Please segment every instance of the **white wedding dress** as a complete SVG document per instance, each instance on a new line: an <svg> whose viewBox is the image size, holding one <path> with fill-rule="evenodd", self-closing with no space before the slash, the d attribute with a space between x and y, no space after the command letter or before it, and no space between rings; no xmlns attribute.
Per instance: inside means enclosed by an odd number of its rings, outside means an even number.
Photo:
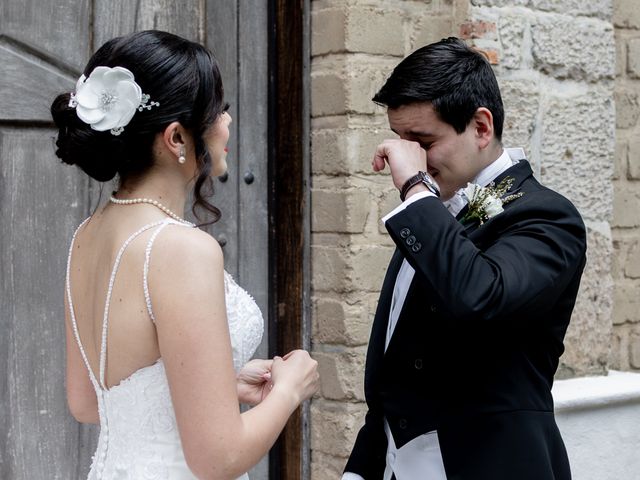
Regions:
<svg viewBox="0 0 640 480"><path fill-rule="evenodd" d="M147 275L152 246L157 235L168 225L189 226L171 219L167 219L146 226L131 235L119 251L114 263L105 304L99 371L99 380L94 376L81 343L73 307L69 274L74 241L77 233L85 222L77 229L72 239L67 266L66 289L74 333L97 396L101 429L96 450L88 477L89 480L165 480L192 480L196 478L189 469L185 460L163 363L161 357L152 365L140 369L111 388L105 388L106 343L111 291L122 255L132 240L145 231L155 229L147 245L144 270L141 274L141 287L144 293L150 318L154 319L147 282ZM260 342L263 331L263 317L255 302L247 292L237 285L225 270L224 274L226 307L233 354L233 362L236 372L250 359ZM246 474L239 478L246 480L250 477Z"/></svg>

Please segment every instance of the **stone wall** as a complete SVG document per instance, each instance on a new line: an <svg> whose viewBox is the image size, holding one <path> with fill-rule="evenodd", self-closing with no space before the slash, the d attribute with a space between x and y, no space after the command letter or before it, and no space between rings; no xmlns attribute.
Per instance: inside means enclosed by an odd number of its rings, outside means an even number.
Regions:
<svg viewBox="0 0 640 480"><path fill-rule="evenodd" d="M570 0L433 0L429 1L367 0L313 0L311 18L312 57L311 66L312 245L313 355L320 363L322 390L312 404L312 480L338 479L364 416L363 374L366 346L381 281L394 247L379 219L400 202L387 174L373 174L370 164L373 149L382 139L395 136L388 128L385 112L369 100L396 64L414 49L453 34L462 36L486 52L494 65L506 104L505 146L523 146L531 159L538 178L567 196L578 206L589 229L589 260L560 372L561 377L606 372L609 355L613 285L611 274L611 230L614 141L614 111L613 98L615 53L610 1Z"/></svg>
<svg viewBox="0 0 640 480"><path fill-rule="evenodd" d="M506 112L504 144L524 147L534 167L537 177L545 184L564 194L577 206L588 228L588 260L577 304L565 342L567 349L562 358L558 377L606 373L610 354L611 319L613 300L613 284L611 274L612 243L610 222L613 209L612 183L615 141L615 113L613 95L615 68L615 46L612 22L612 0L594 1L586 0L472 0L467 22L462 25L461 32L471 42L490 53L501 88Z"/></svg>
<svg viewBox="0 0 640 480"><path fill-rule="evenodd" d="M617 112L616 119L616 157L613 180L614 196L613 233L614 260L612 271L615 284L615 301L614 305L611 367L624 370L640 370L640 126L637 121L640 114L640 9L637 0L614 0L614 21L617 52L616 65L615 99Z"/></svg>

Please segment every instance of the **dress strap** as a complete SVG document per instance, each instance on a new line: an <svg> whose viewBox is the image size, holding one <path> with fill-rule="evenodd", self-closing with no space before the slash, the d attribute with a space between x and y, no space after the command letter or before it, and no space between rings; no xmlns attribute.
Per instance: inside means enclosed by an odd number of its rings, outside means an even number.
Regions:
<svg viewBox="0 0 640 480"><path fill-rule="evenodd" d="M103 317L102 332L99 368L99 383L102 388L106 390L105 378L107 351L107 337L109 312L113 287L118 269L123 255L126 249L133 240L141 234L150 229L168 223L168 218L149 224L142 227L127 238L118 252L114 264L109 281Z"/></svg>
<svg viewBox="0 0 640 480"><path fill-rule="evenodd" d="M152 307L148 283L148 274L152 247L158 235L166 225L172 224L192 228L194 227L192 225L179 222L172 220L167 220L164 224L159 227L152 235L148 242L145 253L145 259L143 273L143 282L144 294L148 313L150 318L154 324L156 322Z"/></svg>
<svg viewBox="0 0 640 480"><path fill-rule="evenodd" d="M97 390L99 386L88 361L86 354L81 342L77 325L71 293L70 276L71 258L76 237L80 229L89 221L90 217L82 222L75 231L72 237L67 260L66 279L66 288L67 300L74 336L79 348L82 358L89 373L90 379L95 389Z"/></svg>

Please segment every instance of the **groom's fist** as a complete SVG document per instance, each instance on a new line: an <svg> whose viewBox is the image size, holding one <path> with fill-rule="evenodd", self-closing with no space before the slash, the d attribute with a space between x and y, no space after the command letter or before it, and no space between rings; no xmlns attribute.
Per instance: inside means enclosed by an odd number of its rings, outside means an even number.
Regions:
<svg viewBox="0 0 640 480"><path fill-rule="evenodd" d="M385 163L389 164L393 182L397 189L401 189L405 182L419 171L426 171L427 167L427 158L426 151L416 142L399 139L386 139L376 149L372 162L373 170L377 172L385 169Z"/></svg>

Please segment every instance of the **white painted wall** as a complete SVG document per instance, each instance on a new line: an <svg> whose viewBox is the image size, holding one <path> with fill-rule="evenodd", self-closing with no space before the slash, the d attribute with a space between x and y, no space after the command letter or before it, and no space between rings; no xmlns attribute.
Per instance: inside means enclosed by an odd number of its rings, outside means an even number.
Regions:
<svg viewBox="0 0 640 480"><path fill-rule="evenodd" d="M640 374L636 373L611 371L608 376L594 377L585 377L555 382L553 389L557 422L563 436L568 452L574 480L640 480Z"/></svg>

